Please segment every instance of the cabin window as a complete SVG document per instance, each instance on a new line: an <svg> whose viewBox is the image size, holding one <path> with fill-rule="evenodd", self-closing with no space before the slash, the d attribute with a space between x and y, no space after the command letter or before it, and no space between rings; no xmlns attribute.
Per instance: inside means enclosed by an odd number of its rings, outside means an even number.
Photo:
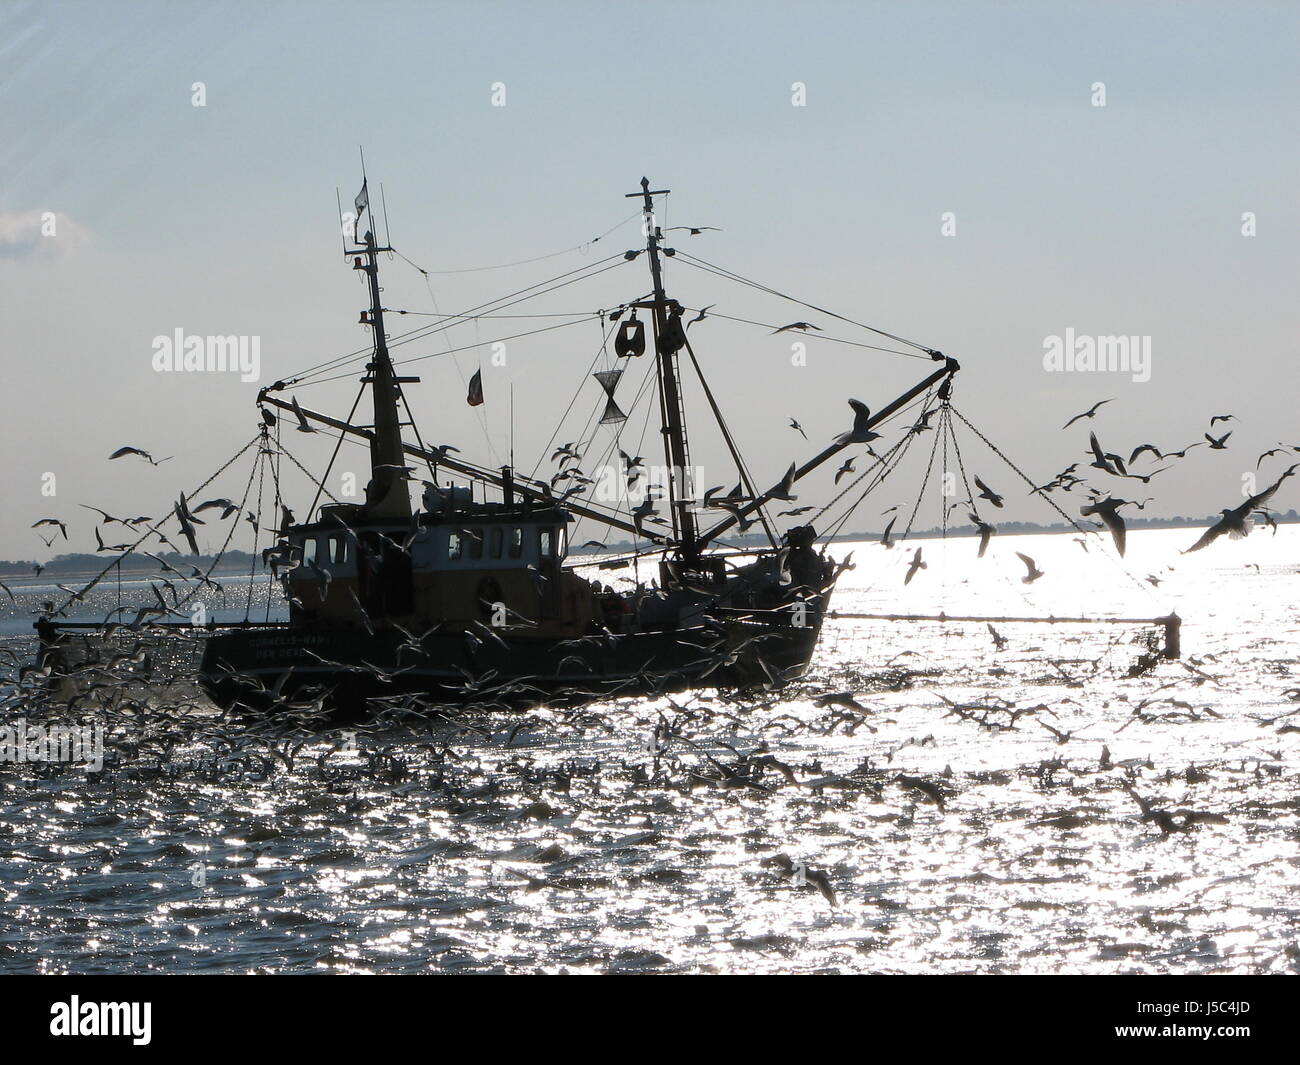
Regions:
<svg viewBox="0 0 1300 1065"><path fill-rule="evenodd" d="M523 551L523 529L520 527L512 527L510 531L509 558L521 558Z"/></svg>
<svg viewBox="0 0 1300 1065"><path fill-rule="evenodd" d="M553 555L553 530L550 528L538 528L539 557L543 559L550 559Z"/></svg>
<svg viewBox="0 0 1300 1065"><path fill-rule="evenodd" d="M499 527L490 528L489 537L489 557L493 559L500 559L502 554L504 535L504 530Z"/></svg>
<svg viewBox="0 0 1300 1065"><path fill-rule="evenodd" d="M347 560L347 538L343 536L334 536L329 538L328 545L328 554L334 564L344 564Z"/></svg>
<svg viewBox="0 0 1300 1065"><path fill-rule="evenodd" d="M462 558L463 546L462 536L461 531L458 530L449 532L448 543L448 552L447 556L449 560L458 560Z"/></svg>
<svg viewBox="0 0 1300 1065"><path fill-rule="evenodd" d="M301 545L301 559L304 565L315 561L317 557L317 540L314 538L304 539Z"/></svg>
<svg viewBox="0 0 1300 1065"><path fill-rule="evenodd" d="M483 528L474 528L466 530L468 553L469 558L474 559L482 559L484 544Z"/></svg>

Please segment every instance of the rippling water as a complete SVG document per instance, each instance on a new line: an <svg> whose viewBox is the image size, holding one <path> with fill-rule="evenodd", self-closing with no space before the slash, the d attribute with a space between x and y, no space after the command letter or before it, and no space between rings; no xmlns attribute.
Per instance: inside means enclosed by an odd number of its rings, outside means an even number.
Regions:
<svg viewBox="0 0 1300 1065"><path fill-rule="evenodd" d="M2 972L945 972L1297 972L1297 904L1300 526L1183 556L1193 531L1135 532L1124 568L1094 538L1087 553L1071 536L997 537L983 561L968 538L899 546L835 545L857 564L841 578L834 605L840 611L1096 617L1183 615L1183 657L1130 676L1147 647L1144 626L996 624L1002 649L982 623L828 621L809 677L778 692L740 699L708 692L349 733L277 734L237 728L158 689L110 715L104 771L57 764L0 764L0 965ZM31 653L25 613L53 592L16 585L4 646L21 660ZM8 654L0 724L46 712L19 689ZM1132 793L1174 817L1172 832L1144 817ZM904 589L903 568L918 544L929 567ZM1047 576L1027 587L1015 550L1032 555ZM117 589L104 588L86 612L112 607ZM860 708L817 698L848 691Z"/></svg>

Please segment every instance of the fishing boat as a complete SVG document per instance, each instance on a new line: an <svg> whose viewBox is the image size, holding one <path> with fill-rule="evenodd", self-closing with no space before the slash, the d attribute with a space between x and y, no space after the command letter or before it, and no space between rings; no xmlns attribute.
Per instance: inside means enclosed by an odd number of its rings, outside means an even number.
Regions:
<svg viewBox="0 0 1300 1065"><path fill-rule="evenodd" d="M826 553L826 538L810 523L779 530L767 511L772 502L793 499L793 487L847 449L865 450L883 470L886 461L869 448L875 428L910 406L931 413L948 400L958 363L940 352L912 345L931 365L922 380L874 411L853 400L853 425L766 489L755 482L709 386L683 320L687 308L665 290L663 260L678 255L655 220L656 198L668 194L643 178L637 193L644 243L621 256L647 264L651 290L601 314L614 365L593 375L603 389L604 410L588 440L556 449L561 471L551 478L473 462L452 446L427 447L405 396L420 378L400 375L391 354L380 276L381 255L394 252L388 235L381 244L364 182L345 259L366 280L370 303L360 314L373 339L352 413L338 418L299 402L290 378L260 389L262 454L281 453L280 424L359 440L369 448L369 478L362 501L321 501L327 472L301 522L277 492L275 506L283 518L260 557L283 589L288 619L208 624L197 679L216 705L260 709L306 700L337 710L356 711L373 699L411 698L433 705L574 701L703 687L775 687L802 676L813 657L841 568ZM636 508L597 499L579 465L598 430L615 442L625 418L616 395L624 365L649 358L667 476L658 500L651 491ZM686 366L694 371L735 467L736 487L726 495L694 485L682 379ZM573 553L570 529L581 518L630 537L632 548L612 558ZM49 664L75 626L45 618L38 625ZM765 543L729 545L722 538L736 528L760 527ZM600 579L604 572L630 567L641 577L620 590ZM635 483L642 460L619 449L619 476ZM182 496L174 515L192 545L192 517ZM137 617L135 624L158 630L185 623ZM354 417L368 392L369 423ZM177 611L158 591L159 615Z"/></svg>
<svg viewBox="0 0 1300 1065"><path fill-rule="evenodd" d="M347 256L368 281L373 352L361 383L369 392L374 421L367 427L304 407L275 384L258 395L262 407L368 441L371 473L364 502L321 505L308 522L285 525L267 558L283 565L289 621L228 627L208 638L200 667L201 684L218 705L260 704L322 690L336 706L354 708L368 699L413 694L434 703L578 700L707 686L775 686L802 675L813 656L838 573L812 525L794 526L753 553L717 550L719 537L769 504L904 405L948 381L957 363L935 352L940 368L765 491L751 482L739 451L734 452L740 489L723 500L730 513L706 527L690 476L690 442L680 388L683 356L698 364L683 326L684 306L665 291L661 258L672 253L654 216L657 191L643 178L640 197L652 294L620 306L613 326L618 359L653 358L667 469L666 523L652 528L646 513L625 515L557 493L550 481L527 477L508 466L486 469L451 452L402 439L403 390L418 380L397 374L389 350L380 280L381 247L371 226ZM656 578L621 591L573 571L592 560L570 557L568 530L578 515L642 541L638 555L652 562ZM613 392L617 371L603 378L608 394L604 424L621 423ZM418 505L412 503L412 459L429 470Z"/></svg>

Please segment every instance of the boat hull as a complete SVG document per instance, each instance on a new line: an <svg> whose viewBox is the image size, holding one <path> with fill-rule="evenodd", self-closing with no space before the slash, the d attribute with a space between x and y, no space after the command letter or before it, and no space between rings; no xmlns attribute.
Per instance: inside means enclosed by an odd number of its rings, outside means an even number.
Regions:
<svg viewBox="0 0 1300 1065"><path fill-rule="evenodd" d="M751 617L716 620L672 630L560 639L505 632L501 634L436 630L415 642L400 630L250 626L219 632L209 638L199 671L200 684L217 705L264 710L297 702L316 705L325 712L358 712L371 700L414 696L420 703L509 707L547 702L569 703L703 687L776 686L803 674L811 659L819 636L821 609L814 609L800 627L785 618L755 620Z"/></svg>

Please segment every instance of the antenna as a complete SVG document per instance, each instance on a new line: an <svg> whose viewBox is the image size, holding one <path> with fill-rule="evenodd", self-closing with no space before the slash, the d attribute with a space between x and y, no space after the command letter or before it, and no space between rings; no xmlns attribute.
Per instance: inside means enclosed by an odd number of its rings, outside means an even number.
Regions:
<svg viewBox="0 0 1300 1065"><path fill-rule="evenodd" d="M346 235L342 225L343 217L341 209L341 200L338 186L336 186L336 218L338 219L343 256L346 259L348 253ZM354 240L355 238L355 229L354 231Z"/></svg>
<svg viewBox="0 0 1300 1065"><path fill-rule="evenodd" d="M514 442L514 412L513 381L510 385L510 427L509 442L510 464L513 469L515 461Z"/></svg>
<svg viewBox="0 0 1300 1065"><path fill-rule="evenodd" d="M385 225L385 238L384 242L391 250L391 235L389 230L387 209L383 183L381 181L381 202L383 210ZM390 261L392 254L390 250Z"/></svg>

